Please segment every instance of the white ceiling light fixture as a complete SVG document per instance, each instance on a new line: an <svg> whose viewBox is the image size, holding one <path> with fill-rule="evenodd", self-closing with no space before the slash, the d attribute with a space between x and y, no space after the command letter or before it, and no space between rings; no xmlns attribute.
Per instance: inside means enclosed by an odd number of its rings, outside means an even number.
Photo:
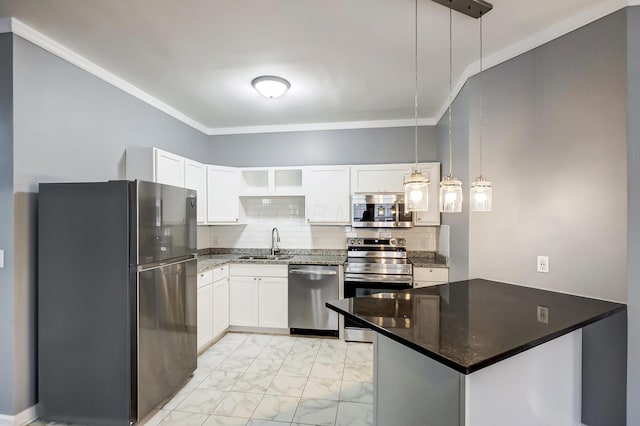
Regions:
<svg viewBox="0 0 640 426"><path fill-rule="evenodd" d="M483 86L482 82L483 60L483 21L482 16L479 18L480 24L480 75L479 73L480 83L479 126L479 140L480 158L479 165L480 173L476 180L471 183L470 188L470 210L473 212L488 212L492 211L492 183L483 178L482 174L483 134Z"/></svg>
<svg viewBox="0 0 640 426"><path fill-rule="evenodd" d="M281 77L266 75L254 78L251 82L252 85L258 93L267 98L274 99L282 96L290 89L291 85L289 81Z"/></svg>
<svg viewBox="0 0 640 426"><path fill-rule="evenodd" d="M415 156L415 165L412 173L405 175L404 180L405 204L407 212L429 211L429 202L428 191L431 178L418 170L418 0L415 0L415 83L414 106L415 132L414 138Z"/></svg>

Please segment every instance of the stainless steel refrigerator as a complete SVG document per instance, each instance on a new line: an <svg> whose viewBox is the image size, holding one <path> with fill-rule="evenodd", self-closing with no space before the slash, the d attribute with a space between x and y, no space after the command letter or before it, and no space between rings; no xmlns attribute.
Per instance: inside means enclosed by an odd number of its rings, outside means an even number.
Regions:
<svg viewBox="0 0 640 426"><path fill-rule="evenodd" d="M90 425L126 425L140 421L159 403L180 388L196 367L196 193L191 190L141 181L112 181L99 183L62 183L40 184L38 207L38 387L40 415L43 419Z"/></svg>

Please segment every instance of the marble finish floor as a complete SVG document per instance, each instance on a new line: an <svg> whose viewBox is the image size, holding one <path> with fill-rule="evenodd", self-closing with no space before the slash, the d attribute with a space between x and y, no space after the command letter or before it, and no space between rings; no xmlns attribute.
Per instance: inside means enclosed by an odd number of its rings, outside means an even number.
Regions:
<svg viewBox="0 0 640 426"><path fill-rule="evenodd" d="M154 411L143 424L147 426L215 426L219 425L238 426L331 425L342 426L367 426L373 424L373 365L371 344L346 342L332 339L241 333L229 333L198 358L198 366L189 382L167 402ZM32 425L42 425L46 423L37 422Z"/></svg>

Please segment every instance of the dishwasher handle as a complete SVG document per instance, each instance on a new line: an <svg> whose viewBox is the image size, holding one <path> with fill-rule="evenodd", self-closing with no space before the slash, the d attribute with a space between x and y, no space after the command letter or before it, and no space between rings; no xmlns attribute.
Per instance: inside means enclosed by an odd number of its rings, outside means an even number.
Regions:
<svg viewBox="0 0 640 426"><path fill-rule="evenodd" d="M306 269L290 269L288 274L310 275L315 275L328 276L337 275L337 272L333 270L327 271L308 270Z"/></svg>

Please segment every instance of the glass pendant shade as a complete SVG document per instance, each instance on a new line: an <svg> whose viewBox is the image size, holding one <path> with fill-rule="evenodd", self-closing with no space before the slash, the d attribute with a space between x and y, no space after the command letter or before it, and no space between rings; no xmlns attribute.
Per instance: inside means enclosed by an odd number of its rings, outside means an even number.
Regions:
<svg viewBox="0 0 640 426"><path fill-rule="evenodd" d="M416 211L416 212L429 210L429 195L428 191L430 182L429 178L417 170L416 169L413 173L405 175L404 181L405 203L405 210L408 212Z"/></svg>
<svg viewBox="0 0 640 426"><path fill-rule="evenodd" d="M440 184L439 202L440 206L440 211L446 213L457 213L462 212L462 182L458 179L450 175L443 178Z"/></svg>
<svg viewBox="0 0 640 426"><path fill-rule="evenodd" d="M492 183L486 180L480 175L470 186L470 195L471 211L478 212L488 212L492 211Z"/></svg>

